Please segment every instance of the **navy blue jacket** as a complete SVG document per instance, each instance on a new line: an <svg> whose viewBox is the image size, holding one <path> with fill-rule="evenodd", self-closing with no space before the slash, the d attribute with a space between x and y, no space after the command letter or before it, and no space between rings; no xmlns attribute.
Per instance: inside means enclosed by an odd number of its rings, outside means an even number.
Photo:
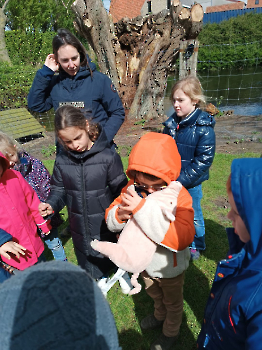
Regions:
<svg viewBox="0 0 262 350"><path fill-rule="evenodd" d="M204 318L204 322L198 340L198 349L222 350L254 350L261 349L262 339L262 226L262 188L261 184L262 174L262 158L250 159L234 159L231 168L231 186L234 199L238 211L247 228L250 235L250 241L244 244L234 232L234 229L227 229L229 244L229 253L226 259L219 262L217 268L213 284L206 308Z"/></svg>
<svg viewBox="0 0 262 350"><path fill-rule="evenodd" d="M57 74L46 66L44 65L42 69L38 70L35 77L28 96L28 108L37 112L44 112L49 110L53 107L56 111L60 105L71 102L79 102L81 107L87 110L91 111L94 121L100 124L104 129L110 143L124 121L125 113L122 103L118 95L117 91L112 82L106 75L96 71L96 67L94 63L89 63L93 73L93 77L91 77L90 70L86 67L81 67L75 76L72 77L62 70Z"/></svg>
<svg viewBox="0 0 262 350"><path fill-rule="evenodd" d="M189 189L198 185L209 178L209 169L213 161L215 153L215 134L214 129L215 121L213 117L200 109L197 109L188 116L182 120L175 113L162 124L165 126L163 133L171 135L175 140L181 157L182 166L180 175L177 180L182 183L183 186Z"/></svg>
<svg viewBox="0 0 262 350"><path fill-rule="evenodd" d="M51 181L51 191L46 202L52 206L55 212L58 212L66 205L68 209L68 215L71 233L78 262L81 267L85 269L91 274L93 278L101 278L103 274L109 271L113 266L109 259L91 248L90 241L94 239L110 241L116 241L116 235L108 230L104 219L105 211L111 203L120 193L122 188L127 184L127 180L120 157L115 151L110 149L105 133L103 131L95 142L91 149L84 152L67 151L63 149L57 154Z"/></svg>

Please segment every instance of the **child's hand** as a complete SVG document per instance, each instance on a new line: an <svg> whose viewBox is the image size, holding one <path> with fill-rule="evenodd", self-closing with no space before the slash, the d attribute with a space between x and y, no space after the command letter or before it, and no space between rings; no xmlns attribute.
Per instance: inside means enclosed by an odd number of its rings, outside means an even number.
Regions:
<svg viewBox="0 0 262 350"><path fill-rule="evenodd" d="M44 238L51 233L49 232L51 231L45 232L47 233L43 232L40 228L40 232L39 232L41 237Z"/></svg>
<svg viewBox="0 0 262 350"><path fill-rule="evenodd" d="M39 212L42 217L44 217L48 215L51 215L53 213L53 209L50 204L46 203L40 203L39 206Z"/></svg>
<svg viewBox="0 0 262 350"><path fill-rule="evenodd" d="M122 205L120 205L117 211L117 213L118 219L124 222L124 221L128 221L131 218L132 214L133 213L129 213L131 212L127 210L122 207Z"/></svg>
<svg viewBox="0 0 262 350"><path fill-rule="evenodd" d="M129 189L127 192L128 193L123 193L122 198L121 208L129 212L129 213L133 211L140 203L142 199L134 190Z"/></svg>
<svg viewBox="0 0 262 350"><path fill-rule="evenodd" d="M17 258L19 258L21 253L21 255L25 255L24 251L28 249L25 248L18 243L11 241L9 241L0 246L0 255L10 260L11 258L11 257L7 252L14 254Z"/></svg>
<svg viewBox="0 0 262 350"><path fill-rule="evenodd" d="M49 231L45 233L43 231L43 236L48 236L50 233L50 231Z"/></svg>

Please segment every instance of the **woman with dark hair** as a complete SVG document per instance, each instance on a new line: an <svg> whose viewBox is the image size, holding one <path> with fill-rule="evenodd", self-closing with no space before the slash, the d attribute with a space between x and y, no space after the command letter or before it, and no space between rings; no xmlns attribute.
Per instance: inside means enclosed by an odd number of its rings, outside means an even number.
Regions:
<svg viewBox="0 0 262 350"><path fill-rule="evenodd" d="M124 109L115 87L110 79L103 73L96 71L96 66L91 61L83 45L71 32L66 29L59 29L53 40L53 54L49 54L46 59L43 68L37 71L37 72L28 96L28 106L32 111L43 112L50 110L53 107L56 111L60 106L67 105L71 105L91 112L93 116L93 120L102 126L109 142L113 145L113 139L123 122L125 117Z"/></svg>

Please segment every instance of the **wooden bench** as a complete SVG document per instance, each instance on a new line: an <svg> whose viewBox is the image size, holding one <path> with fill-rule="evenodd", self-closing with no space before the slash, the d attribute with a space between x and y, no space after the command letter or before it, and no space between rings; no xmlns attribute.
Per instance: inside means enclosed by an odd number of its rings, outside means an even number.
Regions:
<svg viewBox="0 0 262 350"><path fill-rule="evenodd" d="M11 109L3 111L0 111L0 130L4 132L14 139L16 140L21 138L25 138L34 135L41 134L41 136L45 136L45 129L41 125L29 111L25 108L20 108L16 109Z"/></svg>

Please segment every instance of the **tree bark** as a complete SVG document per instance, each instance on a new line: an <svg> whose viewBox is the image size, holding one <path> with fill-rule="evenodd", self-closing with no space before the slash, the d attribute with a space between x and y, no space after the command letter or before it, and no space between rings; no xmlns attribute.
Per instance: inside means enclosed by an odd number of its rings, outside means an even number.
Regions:
<svg viewBox="0 0 262 350"><path fill-rule="evenodd" d="M129 118L136 119L155 119L164 115L164 96L166 88L168 75L174 66L179 56L179 47L182 40L196 39L202 27L203 13L202 5L194 4L191 9L184 8L178 0L173 0L170 10L163 10L159 13L145 16L139 16L133 19L123 18L116 23L112 22L111 16L106 13L101 0L76 0L72 7L76 17L75 28L85 37L96 54L101 71L110 76L116 86Z"/></svg>
<svg viewBox="0 0 262 350"><path fill-rule="evenodd" d="M87 40L96 54L100 70L104 73L110 76L117 88L119 88L118 77L114 55L113 45L113 36L111 31L109 18L103 5L102 0L77 0L71 5L76 17L75 27Z"/></svg>
<svg viewBox="0 0 262 350"><path fill-rule="evenodd" d="M5 37L5 33L6 17L4 12L9 0L6 0L4 4L0 10L0 62L6 62L11 65L11 61L8 52L6 48Z"/></svg>

